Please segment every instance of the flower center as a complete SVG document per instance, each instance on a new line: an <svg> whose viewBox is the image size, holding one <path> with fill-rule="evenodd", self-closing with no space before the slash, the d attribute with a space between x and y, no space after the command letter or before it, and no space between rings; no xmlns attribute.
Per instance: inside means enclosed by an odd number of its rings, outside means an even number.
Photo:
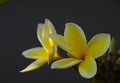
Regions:
<svg viewBox="0 0 120 83"><path fill-rule="evenodd" d="M85 55L82 55L80 58L82 61L85 60Z"/></svg>

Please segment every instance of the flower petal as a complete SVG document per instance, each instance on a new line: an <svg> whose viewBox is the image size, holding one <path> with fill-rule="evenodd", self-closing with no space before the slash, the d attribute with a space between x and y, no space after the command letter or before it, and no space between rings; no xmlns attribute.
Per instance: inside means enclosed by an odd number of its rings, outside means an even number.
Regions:
<svg viewBox="0 0 120 83"><path fill-rule="evenodd" d="M52 34L56 34L56 31L54 26L50 20L49 19L45 19L46 26L48 26L50 35L52 32Z"/></svg>
<svg viewBox="0 0 120 83"><path fill-rule="evenodd" d="M34 70L39 68L45 64L46 62L47 64L47 60L45 59L39 58L41 59L39 59L35 61L29 65L24 69L19 72L26 72Z"/></svg>
<svg viewBox="0 0 120 83"><path fill-rule="evenodd" d="M86 56L84 61L80 63L79 68L79 72L82 77L87 78L91 78L96 74L97 70L97 66L95 61L93 57L91 56Z"/></svg>
<svg viewBox="0 0 120 83"><path fill-rule="evenodd" d="M62 35L56 34L51 34L50 36L55 43L61 48L67 52L71 54L72 54L72 50L71 52L68 47L66 45L64 41L64 37Z"/></svg>
<svg viewBox="0 0 120 83"><path fill-rule="evenodd" d="M41 44L42 44L43 40L42 42L42 33L44 26L44 24L40 23L39 23L37 27L37 36Z"/></svg>
<svg viewBox="0 0 120 83"><path fill-rule="evenodd" d="M86 51L87 54L85 55L89 55L95 57L93 58L97 58L103 55L108 49L110 45L110 39L111 41L110 36L109 34L100 33L102 34L98 34L93 37L88 44L87 53Z"/></svg>
<svg viewBox="0 0 120 83"><path fill-rule="evenodd" d="M61 59L56 61L52 63L51 68L54 69L62 69L69 68L81 62L82 61L74 58L67 58L65 59Z"/></svg>
<svg viewBox="0 0 120 83"><path fill-rule="evenodd" d="M48 59L48 65L50 63L55 55L55 49L54 45L51 49L51 50L48 55L49 56Z"/></svg>
<svg viewBox="0 0 120 83"><path fill-rule="evenodd" d="M48 59L48 57L47 53L43 48L37 47L36 48L32 48L27 50L22 53L24 56L24 57L32 59L38 59L39 58L44 59Z"/></svg>
<svg viewBox="0 0 120 83"><path fill-rule="evenodd" d="M86 41L87 43L85 35L82 29L83 28L80 28L77 24L71 23L67 23L66 26L64 34L65 40L65 42L73 52L74 54L73 55L78 58L80 58L84 53L87 46Z"/></svg>
<svg viewBox="0 0 120 83"><path fill-rule="evenodd" d="M48 61L48 65L51 61L56 60L62 58L58 55L57 50L58 49L55 49L54 45L51 49L51 50L48 55L49 56Z"/></svg>
<svg viewBox="0 0 120 83"><path fill-rule="evenodd" d="M52 23L47 19L45 19L45 21L44 26L40 25L39 26L37 32L38 38L42 44L43 47L49 52L51 48L54 44L52 40L51 39L50 37L49 39L49 34L56 34L56 31Z"/></svg>

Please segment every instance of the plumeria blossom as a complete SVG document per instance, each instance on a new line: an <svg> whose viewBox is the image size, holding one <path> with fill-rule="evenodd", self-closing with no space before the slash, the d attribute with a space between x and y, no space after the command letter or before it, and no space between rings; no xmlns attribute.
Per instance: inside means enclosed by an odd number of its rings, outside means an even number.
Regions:
<svg viewBox="0 0 120 83"><path fill-rule="evenodd" d="M24 56L25 57L30 59L34 59L36 60L24 69L21 71L19 72L27 72L33 70L34 70L41 67L42 66L46 63L48 63L53 60L55 60L59 58L60 58L60 57L57 52L57 45L53 42L49 36L49 34L56 34L56 30L54 28L53 24L47 19L45 19L45 23L43 25L42 23L38 24L37 33L38 38L40 42L43 47L39 47L33 48L27 50L22 53Z"/></svg>
<svg viewBox="0 0 120 83"><path fill-rule="evenodd" d="M67 23L65 27L64 36L58 34L54 34L50 35L50 36L57 45L63 49L68 53L69 57L67 58L60 59L52 63L51 68L54 69L63 69L72 67L76 65L78 65L78 70L81 76L85 78L91 78L96 75L97 71L97 65L95 59L101 56L106 52L109 47L110 43L110 35L108 34L103 33L97 34L94 36L93 37L88 43L85 36L85 35L82 29L83 28L80 28L77 24L73 23Z"/></svg>

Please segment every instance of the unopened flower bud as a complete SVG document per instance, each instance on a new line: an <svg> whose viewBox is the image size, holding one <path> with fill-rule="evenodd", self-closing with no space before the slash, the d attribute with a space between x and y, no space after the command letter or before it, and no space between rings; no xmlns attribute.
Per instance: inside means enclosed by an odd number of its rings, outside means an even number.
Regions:
<svg viewBox="0 0 120 83"><path fill-rule="evenodd" d="M115 51L116 45L116 41L114 37L113 36L111 42L108 53L111 54L113 54Z"/></svg>
<svg viewBox="0 0 120 83"><path fill-rule="evenodd" d="M120 65L120 57L118 57L117 61L116 59L116 64Z"/></svg>

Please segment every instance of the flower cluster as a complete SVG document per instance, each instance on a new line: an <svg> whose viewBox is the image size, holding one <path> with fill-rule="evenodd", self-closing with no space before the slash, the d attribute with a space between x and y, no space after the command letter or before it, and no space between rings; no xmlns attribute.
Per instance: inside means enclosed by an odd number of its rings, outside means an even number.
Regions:
<svg viewBox="0 0 120 83"><path fill-rule="evenodd" d="M101 33L97 34L90 39L90 41L87 41L85 34L81 27L74 23L72 23L70 22L65 24L64 36L57 34L53 24L47 19L45 19L45 23L43 25L42 23L38 24L37 31L37 35L42 47L38 47L29 49L23 52L24 57L31 59L35 59L36 60L24 69L19 72L27 72L39 68L45 64L48 63L48 64L51 63L51 69L61 69L72 68L70 67L77 69L80 75L83 77L88 79L97 76L100 71L99 70L101 61L101 57L105 56L106 51L111 48L113 50L111 47L111 39L110 34L106 33ZM60 55L57 48L58 48L58 46L63 49L68 57L66 58L65 58L61 56ZM120 57L119 60L118 59L117 63L120 63ZM98 74L97 72L98 70Z"/></svg>

